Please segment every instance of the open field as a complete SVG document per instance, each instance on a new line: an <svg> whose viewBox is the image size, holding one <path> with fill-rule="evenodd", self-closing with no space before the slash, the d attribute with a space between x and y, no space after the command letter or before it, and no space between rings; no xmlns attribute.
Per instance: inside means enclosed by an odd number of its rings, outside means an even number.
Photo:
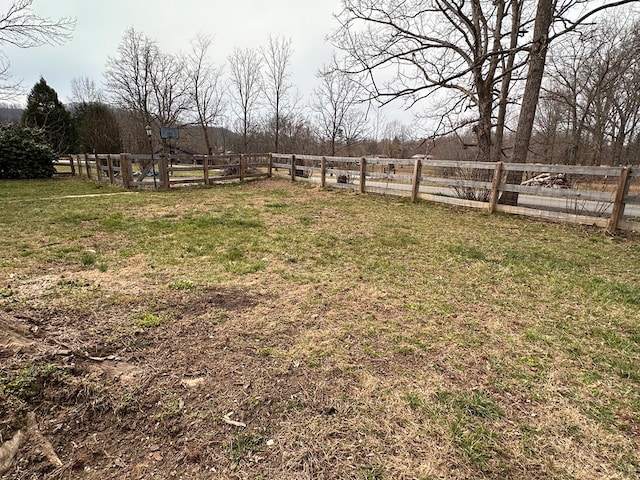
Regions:
<svg viewBox="0 0 640 480"><path fill-rule="evenodd" d="M640 468L640 237L612 237L595 230L373 195L357 195L284 180L265 180L221 186L106 195L125 191L70 179L32 182L0 182L0 474L9 479L363 479L638 479Z"/></svg>

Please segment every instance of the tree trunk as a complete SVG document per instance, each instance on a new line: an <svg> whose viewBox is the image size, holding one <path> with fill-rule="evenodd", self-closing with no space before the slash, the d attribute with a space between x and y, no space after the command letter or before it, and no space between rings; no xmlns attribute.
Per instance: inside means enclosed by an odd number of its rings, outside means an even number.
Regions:
<svg viewBox="0 0 640 480"><path fill-rule="evenodd" d="M491 160L492 133L491 130L492 97L489 85L488 87L479 83L478 88L479 114L479 119L476 126L476 130L478 149L478 161L487 162Z"/></svg>
<svg viewBox="0 0 640 480"><path fill-rule="evenodd" d="M203 128L202 126L206 146L208 155L213 155L213 146L212 148L209 132L207 127L203 125Z"/></svg>
<svg viewBox="0 0 640 480"><path fill-rule="evenodd" d="M525 163L527 158L544 71L549 40L549 31L553 18L554 0L539 0L535 17L534 38L528 61L528 72L516 134L512 159L512 163ZM508 205L517 205L518 192L505 192L501 198L500 203ZM507 177L507 183L521 183L522 172L511 171Z"/></svg>
<svg viewBox="0 0 640 480"><path fill-rule="evenodd" d="M509 89L511 84L513 68L515 61L516 51L521 19L521 1L512 1L512 28L510 36L510 50L504 70L503 77L501 81L501 85L495 134L494 139L494 149L492 153L492 161L496 162L503 161L503 145L504 131L507 109Z"/></svg>

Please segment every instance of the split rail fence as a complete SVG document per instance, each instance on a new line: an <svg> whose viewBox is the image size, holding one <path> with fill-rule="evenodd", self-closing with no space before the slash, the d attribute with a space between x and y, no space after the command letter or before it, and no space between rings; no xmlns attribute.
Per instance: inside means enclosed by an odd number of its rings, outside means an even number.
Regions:
<svg viewBox="0 0 640 480"><path fill-rule="evenodd" d="M211 185L217 183L267 176L270 160L269 154L231 155L185 155L159 156L124 154L84 154L80 155L71 155L60 159L56 165L57 173L83 177L127 188L143 188L147 187L166 188L195 184Z"/></svg>
<svg viewBox="0 0 640 480"><path fill-rule="evenodd" d="M612 232L617 230L640 231L640 167L632 167L523 164L425 159L397 159L370 157L360 158L281 154L269 154L161 157L152 162L149 155L99 155L74 155L56 165L60 171L130 188L151 187L168 188L179 185L198 184L209 185L248 178L280 176L295 181L314 182L323 187L346 188L358 193L372 193L402 196L458 206L533 217L556 221L598 226ZM517 205L501 204L500 199L505 195L517 196ZM546 183L537 182L538 177L549 179ZM515 176L517 181L506 182Z"/></svg>

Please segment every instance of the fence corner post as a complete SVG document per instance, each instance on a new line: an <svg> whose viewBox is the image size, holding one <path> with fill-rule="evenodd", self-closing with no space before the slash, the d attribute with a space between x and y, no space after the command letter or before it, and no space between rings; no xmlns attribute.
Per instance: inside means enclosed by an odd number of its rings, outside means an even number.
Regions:
<svg viewBox="0 0 640 480"><path fill-rule="evenodd" d="M630 168L627 167L623 167L620 173L620 179L616 191L612 213L607 226L607 232L614 235L618 228L618 224L624 213L625 204L624 200L629 188L629 178Z"/></svg>
<svg viewBox="0 0 640 480"><path fill-rule="evenodd" d="M164 189L170 189L169 170L169 166L168 168L169 161L168 157L161 154L159 162L159 172L161 187Z"/></svg>
<svg viewBox="0 0 640 480"><path fill-rule="evenodd" d="M498 200L499 196L499 189L501 182L502 170L503 162L499 162L495 165L492 183L492 189L488 209L489 213L494 213Z"/></svg>
<svg viewBox="0 0 640 480"><path fill-rule="evenodd" d="M417 200L419 191L422 166L422 161L419 157L415 162L414 166L412 182L412 186L411 201L414 202Z"/></svg>
<svg viewBox="0 0 640 480"><path fill-rule="evenodd" d="M120 172L122 177L123 187L127 189L131 187L132 178L132 174L131 161L126 154L122 153L120 156Z"/></svg>

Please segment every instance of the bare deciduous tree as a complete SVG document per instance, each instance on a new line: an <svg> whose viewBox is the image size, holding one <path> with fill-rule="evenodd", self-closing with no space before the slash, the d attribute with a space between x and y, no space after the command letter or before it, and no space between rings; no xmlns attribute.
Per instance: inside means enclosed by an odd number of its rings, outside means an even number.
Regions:
<svg viewBox="0 0 640 480"><path fill-rule="evenodd" d="M32 12L31 7L34 0L14 0L10 4L8 9L0 17L0 44L11 44L20 48L29 48L49 44L62 44L70 38L75 26L75 20L69 17L63 17L59 19L44 18Z"/></svg>
<svg viewBox="0 0 640 480"><path fill-rule="evenodd" d="M235 48L229 58L229 62L233 95L233 99L232 108L239 121L243 139L242 153L247 153L248 149L248 140L249 134L255 115L255 111L259 100L262 80L261 75L262 59L259 53L252 49L247 48L243 49Z"/></svg>
<svg viewBox="0 0 640 480"><path fill-rule="evenodd" d="M551 52L543 105L545 115L537 123L536 133L543 147L545 157L550 160L555 152L559 156L552 161L584 164L619 163L623 164L633 160L630 156L634 136L638 133L640 117L640 66L637 61L637 52L640 47L640 36L638 32L638 20L626 25L617 18L606 21L589 31L571 36Z"/></svg>
<svg viewBox="0 0 640 480"><path fill-rule="evenodd" d="M224 107L224 89L222 79L222 69L216 68L206 59L212 40L210 36L199 35L191 42L192 50L187 59L187 72L189 84L189 94L191 101L191 107L195 122L202 130L208 154L213 155L215 143L210 134L210 127L214 126L222 114Z"/></svg>
<svg viewBox="0 0 640 480"><path fill-rule="evenodd" d="M290 75L289 71L292 52L290 39L270 36L267 48L260 48L265 67L263 86L265 97L270 109L271 122L273 133L274 151L279 152L282 125L296 106L297 99L291 95L293 86L288 80Z"/></svg>
<svg viewBox="0 0 640 480"><path fill-rule="evenodd" d="M127 30L118 48L117 55L108 58L105 73L106 89L115 105L130 112L137 120L140 134L145 124L156 125L155 132L161 127L172 127L180 124L189 105L188 86L185 63L181 57L161 52L154 41L132 29Z"/></svg>
<svg viewBox="0 0 640 480"><path fill-rule="evenodd" d="M180 125L183 116L189 108L189 94L186 64L183 57L158 51L152 64L151 73L152 100L151 104L154 117L161 127L174 127Z"/></svg>
<svg viewBox="0 0 640 480"><path fill-rule="evenodd" d="M158 50L156 44L143 34L137 32L132 28L126 31L114 57L108 57L105 73L106 89L114 103L119 107L134 113L142 123L150 123L152 119L152 84L151 80L153 65L158 54Z"/></svg>
<svg viewBox="0 0 640 480"><path fill-rule="evenodd" d="M32 11L33 0L13 0L5 11L0 14L0 45L11 45L21 48L28 48L41 46L47 44L62 44L70 38L75 26L75 19L68 17L63 17L56 19L41 17ZM0 99L10 98L21 91L19 82L11 84L4 83L10 78L10 63L4 52L0 50L0 82L4 82L0 86Z"/></svg>
<svg viewBox="0 0 640 480"><path fill-rule="evenodd" d="M339 149L339 144L342 140L350 148L364 132L366 125L364 112L359 109L362 100L363 90L360 85L348 76L335 70L318 73L320 84L314 91L314 100L311 107L315 114L320 137L325 141L329 141L329 154L334 156Z"/></svg>
<svg viewBox="0 0 640 480"><path fill-rule="evenodd" d="M365 86L371 97L384 104L396 100L404 101L410 107L430 98L441 106L439 111L441 134L473 123L476 134L479 160L489 160L491 156L494 109L498 99L503 108L501 126L504 122L512 78L524 64L526 57L522 43L531 38L527 31L532 21L523 0L473 0L466 2L456 2L448 0L431 0L423 2L407 2L396 0L343 0L343 9L339 16L340 26L332 38L335 46L345 52L348 63L345 72L367 75Z"/></svg>
<svg viewBox="0 0 640 480"><path fill-rule="evenodd" d="M71 102L78 104L103 103L105 99L103 94L92 79L88 77L74 77L71 81Z"/></svg>

